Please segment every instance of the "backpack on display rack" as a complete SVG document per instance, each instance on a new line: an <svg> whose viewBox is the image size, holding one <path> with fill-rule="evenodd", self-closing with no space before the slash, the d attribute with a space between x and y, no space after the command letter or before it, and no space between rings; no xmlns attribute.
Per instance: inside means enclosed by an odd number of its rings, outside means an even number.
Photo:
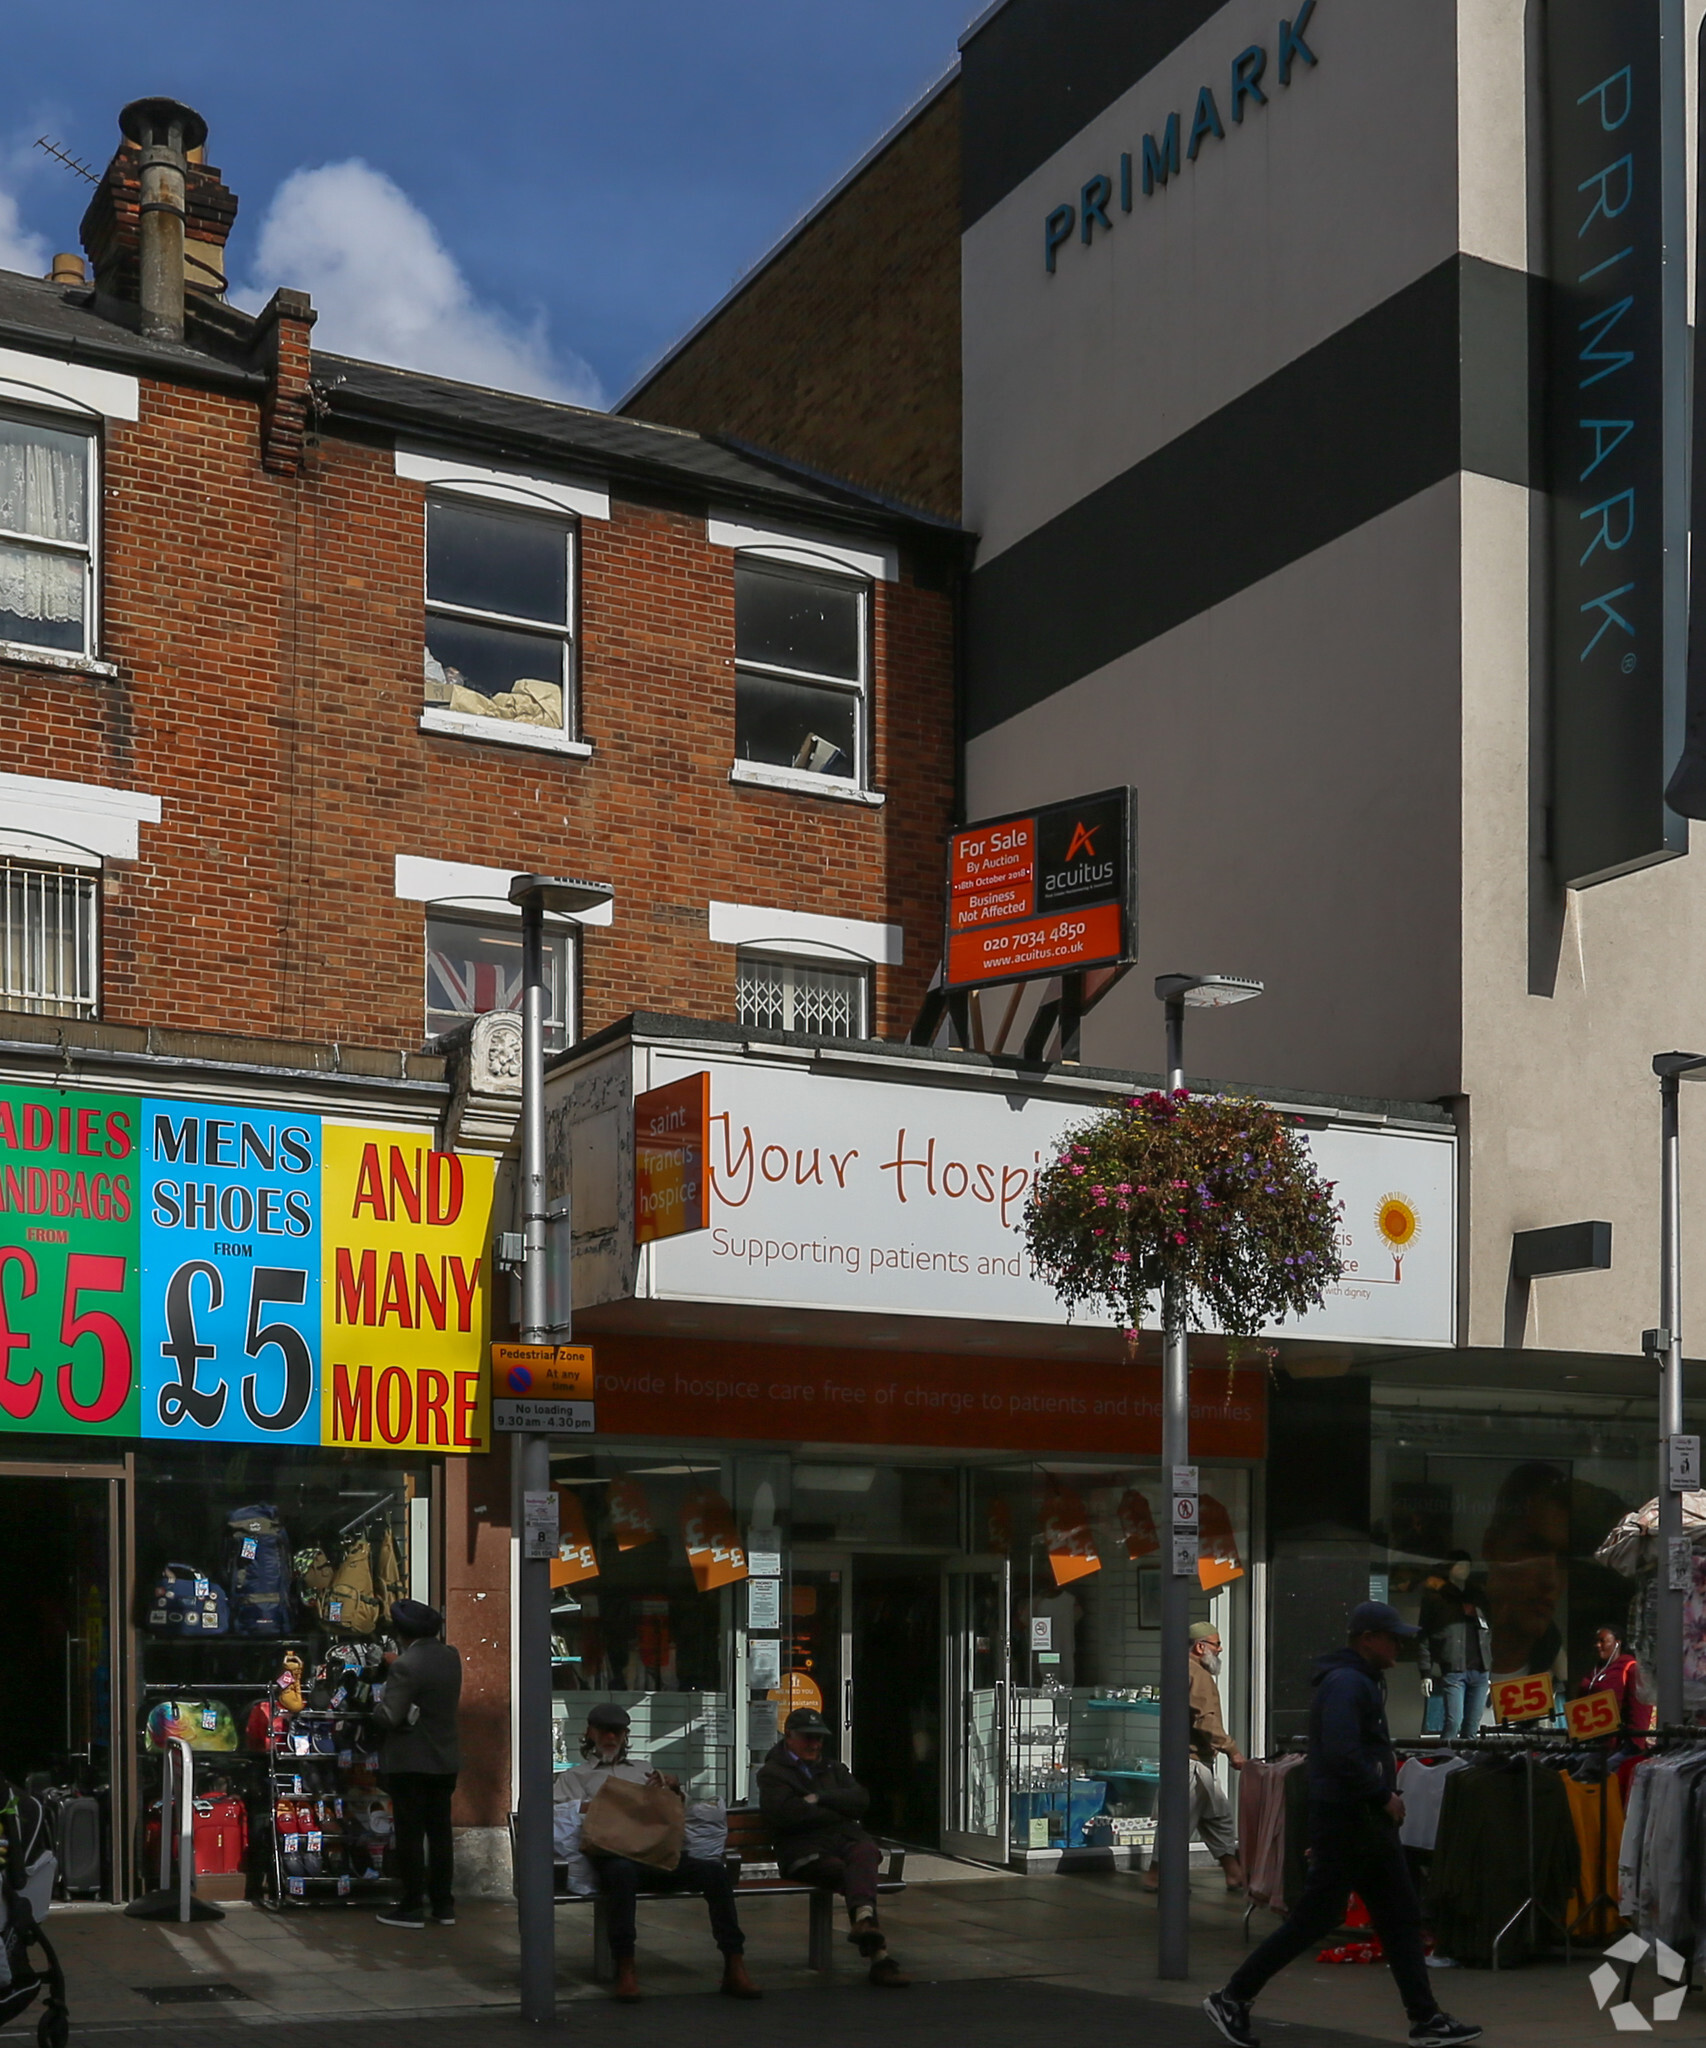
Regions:
<svg viewBox="0 0 1706 2048"><path fill-rule="evenodd" d="M192 1564L168 1561L163 1568L150 1596L147 1612L148 1632L160 1636L226 1635L230 1622L227 1590Z"/></svg>
<svg viewBox="0 0 1706 2048"><path fill-rule="evenodd" d="M318 1544L312 1544L295 1553L293 1564L296 1580L298 1605L305 1610L324 1620L336 1570L324 1547Z"/></svg>
<svg viewBox="0 0 1706 2048"><path fill-rule="evenodd" d="M329 1627L343 1633L360 1636L371 1635L381 1620L381 1607L375 1592L369 1545L364 1538L358 1538L349 1544L337 1569L323 1608L324 1619Z"/></svg>
<svg viewBox="0 0 1706 2048"><path fill-rule="evenodd" d="M235 1634L256 1637L274 1637L289 1634L292 1623L290 1584L292 1566L288 1538L273 1505L259 1503L234 1510L229 1517L231 1625Z"/></svg>
<svg viewBox="0 0 1706 2048"><path fill-rule="evenodd" d="M379 1605L381 1622L388 1618L393 1604L407 1596L408 1591L389 1516L382 1519L373 1568L374 1590Z"/></svg>

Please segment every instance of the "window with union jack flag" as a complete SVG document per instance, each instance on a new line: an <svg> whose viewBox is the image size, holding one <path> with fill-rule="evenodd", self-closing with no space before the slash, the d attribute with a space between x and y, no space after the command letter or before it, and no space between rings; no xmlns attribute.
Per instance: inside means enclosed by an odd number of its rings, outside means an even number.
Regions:
<svg viewBox="0 0 1706 2048"><path fill-rule="evenodd" d="M493 1011L520 1012L522 1003L522 952L519 922L501 923L433 916L427 919L426 974L426 1033L429 1038L449 1032L470 1017ZM570 1043L571 932L548 928L545 934L545 965L548 990L546 1046L553 1051Z"/></svg>

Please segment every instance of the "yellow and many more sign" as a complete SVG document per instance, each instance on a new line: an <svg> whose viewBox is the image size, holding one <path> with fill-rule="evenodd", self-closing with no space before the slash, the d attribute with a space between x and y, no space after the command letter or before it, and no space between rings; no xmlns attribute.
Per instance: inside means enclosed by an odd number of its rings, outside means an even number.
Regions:
<svg viewBox="0 0 1706 2048"><path fill-rule="evenodd" d="M423 1132L336 1124L302 1112L56 1089L0 1088L0 1431L219 1443L329 1444L441 1452L479 1451L490 1441L483 1364L488 1328L486 1260L493 1190L492 1161L438 1152Z"/></svg>

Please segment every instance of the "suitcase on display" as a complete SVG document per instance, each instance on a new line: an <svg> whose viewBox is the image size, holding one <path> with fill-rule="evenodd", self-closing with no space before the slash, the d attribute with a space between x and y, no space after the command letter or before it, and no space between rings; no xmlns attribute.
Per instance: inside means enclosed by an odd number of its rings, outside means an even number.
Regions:
<svg viewBox="0 0 1706 2048"><path fill-rule="evenodd" d="M47 1799L52 1824L54 1852L58 1862L57 1888L63 1897L97 1896L103 1891L102 1820L99 1800L92 1796L57 1791Z"/></svg>

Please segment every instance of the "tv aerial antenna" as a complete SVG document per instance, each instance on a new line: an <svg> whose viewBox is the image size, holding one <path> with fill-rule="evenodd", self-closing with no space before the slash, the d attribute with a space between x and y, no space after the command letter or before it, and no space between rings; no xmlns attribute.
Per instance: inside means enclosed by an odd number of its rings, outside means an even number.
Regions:
<svg viewBox="0 0 1706 2048"><path fill-rule="evenodd" d="M100 181L99 175L86 163L72 155L65 149L45 134L36 138L35 146L92 185L98 185Z"/></svg>

